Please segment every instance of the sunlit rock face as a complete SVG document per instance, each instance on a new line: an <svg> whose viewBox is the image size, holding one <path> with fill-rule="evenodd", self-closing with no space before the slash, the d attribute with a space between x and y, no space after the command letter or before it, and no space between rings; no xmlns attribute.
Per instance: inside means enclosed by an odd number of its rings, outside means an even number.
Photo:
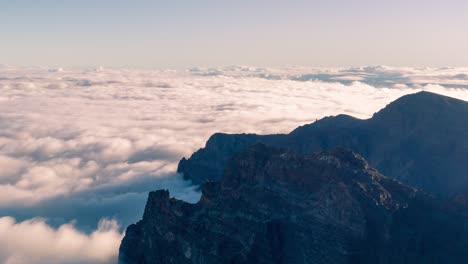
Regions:
<svg viewBox="0 0 468 264"><path fill-rule="evenodd" d="M184 177L200 184L207 180L219 180L222 176L225 165L232 156L251 145L258 142L291 149L299 154L310 154L317 151L343 147L349 148L366 158L372 166L385 175L443 198L451 198L468 194L468 178L465 173L468 169L468 103L463 101L428 92L422 92L404 96L393 102L369 119L364 120L345 115L324 118L311 124L300 127L288 134L263 136L251 134L216 134L211 137L204 148L196 152L188 159L182 159L177 170L185 175Z"/></svg>
<svg viewBox="0 0 468 264"><path fill-rule="evenodd" d="M190 204L170 197L168 191L161 190L150 193L143 218L140 222L128 228L120 248L120 263L323 263L466 263L468 256L465 249L468 245L468 223L456 205L443 204L424 193L381 175L360 156L349 150L339 149L319 153L305 157L292 152L256 144L231 159L220 182L208 182L202 185L202 197L198 203Z"/></svg>

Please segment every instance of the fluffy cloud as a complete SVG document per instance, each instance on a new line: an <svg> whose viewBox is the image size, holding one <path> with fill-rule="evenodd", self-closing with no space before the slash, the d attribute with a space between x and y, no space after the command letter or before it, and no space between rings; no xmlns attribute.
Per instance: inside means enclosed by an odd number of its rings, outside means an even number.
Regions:
<svg viewBox="0 0 468 264"><path fill-rule="evenodd" d="M46 263L50 264L59 263L83 263L115 263L117 255L116 249L119 245L124 234L119 233L117 223L114 221L105 219L100 221L97 230L90 234L86 234L76 230L73 224L65 224L56 229L52 228L43 219L33 219L22 222L16 222L12 217L1 217L0 222L0 263L9 264Z"/></svg>
<svg viewBox="0 0 468 264"><path fill-rule="evenodd" d="M0 176L0 183L6 184L9 180L14 180L14 179L26 165L24 162L18 159L13 158L6 156L0 155L0 169L1 167Z"/></svg>
<svg viewBox="0 0 468 264"><path fill-rule="evenodd" d="M178 160L201 147L209 136L216 132L239 133L286 133L298 126L325 116L343 113L366 119L390 102L405 94L426 90L468 100L468 69L450 68L443 69L371 67L344 69L311 69L303 68L271 69L244 67L232 67L220 69L193 69L185 72L120 70L103 69L95 70L80 70L2 67L0 73L0 216L13 216L19 223L10 218L2 218L2 224L10 229L35 230L39 226L49 235L44 241L57 236L61 229L72 230L85 241L92 243L91 235L81 234L77 229L92 234L98 220L104 217L115 217L123 227L140 218L148 191L167 187L177 197L196 202L199 196L198 189L175 173ZM63 257L59 252L42 246L30 243L31 248L23 248L19 245L10 246L8 251L0 251L0 259L21 260L26 263L36 263L34 256L44 256L50 263L56 257L56 262L72 261L76 256L70 253ZM118 245L110 240L105 240L102 247L112 248L115 256ZM0 248L7 248L7 241L0 238ZM46 218L49 226L42 220L27 220L36 217ZM104 251L96 251L104 258L110 256ZM66 224L76 219L74 227Z"/></svg>

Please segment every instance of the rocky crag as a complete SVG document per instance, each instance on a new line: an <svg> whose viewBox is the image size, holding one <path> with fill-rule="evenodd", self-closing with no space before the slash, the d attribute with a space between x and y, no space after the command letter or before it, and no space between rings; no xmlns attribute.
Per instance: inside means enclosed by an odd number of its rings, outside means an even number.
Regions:
<svg viewBox="0 0 468 264"><path fill-rule="evenodd" d="M423 192L381 175L359 155L344 149L320 152L310 156L304 156L261 144L257 144L237 154L229 161L219 182L209 181L202 185L202 197L198 203L192 204L171 198L168 191L161 190L150 193L142 221L129 226L120 248L120 264L142 263L198 263L202 264L237 263L305 263L324 264L367 263L378 264L413 263L468 263L468 220L463 214L464 207L457 207L456 203L451 204L443 203Z"/></svg>

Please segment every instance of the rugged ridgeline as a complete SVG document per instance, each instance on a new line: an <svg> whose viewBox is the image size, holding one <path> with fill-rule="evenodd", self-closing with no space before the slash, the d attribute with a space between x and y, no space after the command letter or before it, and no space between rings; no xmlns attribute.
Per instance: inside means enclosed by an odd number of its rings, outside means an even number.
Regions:
<svg viewBox="0 0 468 264"><path fill-rule="evenodd" d="M215 134L208 141L205 147L196 152L188 159L182 159L177 170L198 185L208 180L220 180L226 164L231 157L255 143L262 143L273 146L287 148L305 156L318 151L343 147L351 149L366 158L371 165L387 176L445 198L467 197L468 193L468 102L427 92L421 92L404 96L393 102L366 121L343 115L324 118L314 123L300 127L286 135L269 135L239 134L235 135Z"/></svg>
<svg viewBox="0 0 468 264"><path fill-rule="evenodd" d="M162 190L150 193L142 221L129 226L120 248L120 264L147 263L197 263L201 264L238 263L333 264L356 263L388 264L403 263L468 263L468 221L463 216L464 207L458 208L453 204L443 204L424 193L383 176L369 166L364 159L350 151L340 149L316 154L307 157L257 144L238 154L230 161L220 182L208 182L202 185L202 196L198 204L190 204L169 197L169 192Z"/></svg>

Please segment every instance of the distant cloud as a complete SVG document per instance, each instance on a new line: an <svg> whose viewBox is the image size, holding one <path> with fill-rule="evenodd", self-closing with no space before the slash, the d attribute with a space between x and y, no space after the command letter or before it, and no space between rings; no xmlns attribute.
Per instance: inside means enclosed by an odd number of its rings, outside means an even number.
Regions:
<svg viewBox="0 0 468 264"><path fill-rule="evenodd" d="M89 234L82 233L74 228L73 224L65 224L56 229L52 228L41 219L33 219L22 222L16 222L12 217L2 217L0 220L0 262L6 264L17 264L38 263L42 264L77 263L97 263L116 263L117 252L115 250L119 245L124 234L119 233L117 223L111 220L101 220L96 231Z"/></svg>
<svg viewBox="0 0 468 264"><path fill-rule="evenodd" d="M396 88L407 87L420 89L427 85L438 85L448 88L468 88L468 68L429 68L425 67L419 68L399 68L383 66L374 66L347 68L339 68L315 69L299 67L295 67L286 69L273 69L237 66L218 69L213 69L209 68L205 69L198 68L190 70L191 74L202 76L218 76L245 77L254 77L272 80L318 81L321 82L340 83L346 85L350 85L356 82L364 83L379 88Z"/></svg>
<svg viewBox="0 0 468 264"><path fill-rule="evenodd" d="M14 217L19 223L11 218L2 218L3 225L16 230L34 230L38 227L48 234L56 234L64 224L77 220L70 230L92 232L98 220L104 217L114 217L123 227L140 218L148 191L167 187L176 197L195 202L201 193L175 173L178 160L203 146L208 137L215 132L240 133L286 133L299 126L325 116L343 113L366 119L390 102L405 94L426 90L468 100L468 78L468 69L456 68L433 69L418 68L365 67L346 69L315 69L303 68L271 69L240 66L217 69L193 69L185 72L165 71L144 71L101 69L83 70L0 67L0 196L0 216ZM26 263L38 263L30 258L35 254L42 254L51 261L61 262L58 251L41 248L45 252L31 251L18 245L9 249L8 254L11 259L17 255ZM117 244L107 239L102 245L112 247L116 255ZM6 248L7 241L0 238L0 248ZM36 217L46 218L49 226L42 220L27 220Z"/></svg>

